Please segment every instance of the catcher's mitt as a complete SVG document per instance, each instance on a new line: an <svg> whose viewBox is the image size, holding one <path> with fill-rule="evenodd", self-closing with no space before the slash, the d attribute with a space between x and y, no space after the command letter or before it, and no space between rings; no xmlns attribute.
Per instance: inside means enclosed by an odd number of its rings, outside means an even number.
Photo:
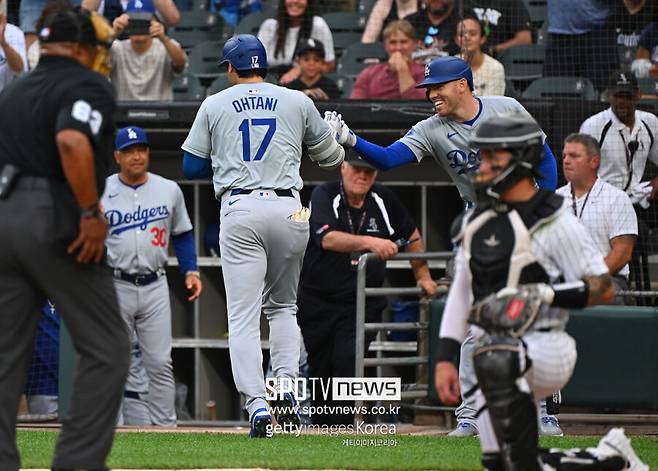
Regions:
<svg viewBox="0 0 658 471"><path fill-rule="evenodd" d="M486 297L472 306L468 322L479 326L490 333L500 333L504 332L518 338L525 334L535 321L542 306L550 296L551 287L544 284L528 284L513 288L505 288Z"/></svg>

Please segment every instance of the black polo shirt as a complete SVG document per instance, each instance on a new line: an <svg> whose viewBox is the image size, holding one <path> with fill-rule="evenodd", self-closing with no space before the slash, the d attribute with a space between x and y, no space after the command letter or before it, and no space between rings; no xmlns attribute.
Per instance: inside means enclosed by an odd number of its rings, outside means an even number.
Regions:
<svg viewBox="0 0 658 471"><path fill-rule="evenodd" d="M42 56L35 70L9 84L0 95L0 165L11 163L18 167L23 175L38 176L65 181L55 137L60 130L73 129L80 131L88 136L94 150L96 179L99 195L102 194L112 152L112 141L114 129L113 118L115 103L111 86L105 78L70 59L51 56Z"/></svg>
<svg viewBox="0 0 658 471"><path fill-rule="evenodd" d="M302 91L309 89L318 88L322 89L328 96L330 100L335 100L340 99L341 93L335 81L323 75L319 78L317 82L310 86L306 84L299 78L293 81L286 85L287 87L295 90Z"/></svg>
<svg viewBox="0 0 658 471"><path fill-rule="evenodd" d="M481 22L483 29L483 34L487 37L487 41L482 49L486 52L488 48L507 41L511 39L520 31L531 30L530 19L529 13L521 0L471 0L465 4L465 8L473 11Z"/></svg>
<svg viewBox="0 0 658 471"><path fill-rule="evenodd" d="M301 288L309 294L342 303L355 303L357 270L352 269L350 254L326 250L322 248L322 239L333 230L388 239L394 241L401 238L409 239L416 227L407 211L392 191L378 184L374 184L365 201L363 207L357 209L349 207L341 195L340 182L328 182L314 188L311 197L310 237L305 256L300 281ZM367 276L367 287L381 287L384 281L386 263L382 261L368 263ZM347 211L351 213L353 232L350 228ZM363 217L363 225L357 230Z"/></svg>
<svg viewBox="0 0 658 471"><path fill-rule="evenodd" d="M452 56L460 51L455 42L455 36L458 23L461 20L458 9L455 7L450 15L440 25L434 25L430 20L426 9L421 9L415 13L408 15L403 19L410 23L414 28L417 38L420 42L422 47L428 47L424 39L430 37L436 39L436 46L441 48Z"/></svg>

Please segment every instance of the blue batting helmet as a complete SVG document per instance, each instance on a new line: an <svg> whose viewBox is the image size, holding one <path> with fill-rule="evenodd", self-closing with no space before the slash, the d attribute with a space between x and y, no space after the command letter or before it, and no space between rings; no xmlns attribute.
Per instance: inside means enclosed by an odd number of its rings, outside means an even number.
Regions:
<svg viewBox="0 0 658 471"><path fill-rule="evenodd" d="M420 88L426 88L431 85L440 84L460 79L465 79L472 91L474 89L472 72L470 66L461 58L451 56L437 58L433 60L425 66L424 80L415 87Z"/></svg>
<svg viewBox="0 0 658 471"><path fill-rule="evenodd" d="M255 36L247 34L240 34L229 39L225 44L223 50L223 57L221 63L229 62L237 71L242 71L256 69L268 69L266 50L260 40Z"/></svg>

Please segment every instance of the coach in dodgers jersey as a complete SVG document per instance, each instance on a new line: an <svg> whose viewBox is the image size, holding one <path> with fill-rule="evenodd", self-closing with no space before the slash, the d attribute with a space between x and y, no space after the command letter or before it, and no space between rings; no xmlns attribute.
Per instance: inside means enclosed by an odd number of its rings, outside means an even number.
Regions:
<svg viewBox="0 0 658 471"><path fill-rule="evenodd" d="M192 225L188 216L182 191L176 183L147 171L150 153L147 137L143 129L135 126L129 126L118 131L115 143L115 158L120 167L120 172L107 178L106 189L102 199L103 210L110 226L106 244L108 248L108 264L113 268L120 310L129 330L136 332L149 385L147 399L151 424L171 427L176 425L175 402L175 387L171 356L171 312L168 286L164 268L170 238L174 247L181 271L185 276L186 287L191 291L190 302L201 294L202 286L197 267ZM131 363L131 373L136 367L134 359Z"/></svg>
<svg viewBox="0 0 658 471"><path fill-rule="evenodd" d="M464 200L471 203L475 202L475 195L469 178L478 170L480 163L479 149L469 145L469 140L482 121L497 115L517 112L530 117L526 109L513 98L501 96L477 97L473 95L473 80L471 68L464 60L456 57L442 57L434 60L425 67L425 80L416 86L426 89L428 98L436 109L436 114L416 124L405 136L386 148L381 147L355 135L335 112L325 112L325 119L333 126L338 143L355 149L360 156L383 171L405 164L419 161L426 156L431 156L448 174ZM544 154L538 170L544 177L537 182L540 188L555 190L557 182L557 169L554 155L544 141Z"/></svg>
<svg viewBox="0 0 658 471"><path fill-rule="evenodd" d="M182 147L184 151L184 173L190 178L213 177L216 198L221 202L220 245L227 300L231 365L237 388L245 396L251 424L250 436L264 437L271 418L265 396L259 323L261 311L267 315L270 326L270 347L274 376L278 378L295 378L298 374L300 332L296 320L296 298L300 270L309 234L309 211L301 206L298 191L303 187L299 171L303 144L307 144L309 157L323 168L330 170L338 167L344 159L344 149L336 143L331 128L324 122L312 101L301 92L264 82L267 71L267 57L262 43L253 35L240 35L227 40L223 52L223 62L228 64L228 77L233 86L207 98L201 105L189 134ZM277 417L278 423L299 420L295 413L288 417ZM288 393L284 399L288 404L295 399Z"/></svg>

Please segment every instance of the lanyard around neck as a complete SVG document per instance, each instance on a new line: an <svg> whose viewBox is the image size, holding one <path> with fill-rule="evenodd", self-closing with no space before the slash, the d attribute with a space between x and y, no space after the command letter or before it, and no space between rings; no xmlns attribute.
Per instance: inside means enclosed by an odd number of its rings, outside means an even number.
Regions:
<svg viewBox="0 0 658 471"><path fill-rule="evenodd" d="M349 203L341 180L340 185L341 196L345 204L348 222L350 233L354 235L358 235L362 228L365 221L367 210L366 212L367 195L362 208L363 212L358 227L355 232L349 204Z"/></svg>
<svg viewBox="0 0 658 471"><path fill-rule="evenodd" d="M585 199L581 208L580 215L578 215L577 208L575 193L574 194L573 186L571 186L572 209L574 214L579 220L583 218L582 217L584 210L589 198L591 192L593 188L596 183L596 180L595 183L590 188L587 193Z"/></svg>

